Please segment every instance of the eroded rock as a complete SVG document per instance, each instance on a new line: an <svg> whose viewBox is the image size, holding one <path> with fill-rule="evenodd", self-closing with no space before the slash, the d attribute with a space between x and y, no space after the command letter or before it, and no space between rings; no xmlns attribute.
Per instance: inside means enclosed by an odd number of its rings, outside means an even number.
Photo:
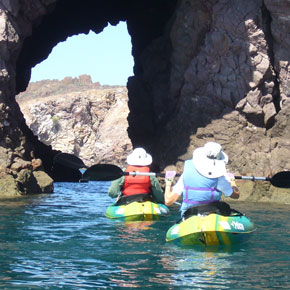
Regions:
<svg viewBox="0 0 290 290"><path fill-rule="evenodd" d="M42 160L45 171L49 173L54 153L51 148L39 143L27 127L14 99L16 94L26 89L29 81L31 68L48 56L54 45L72 35L93 29L97 34L109 23L115 25L121 20L126 20L132 40L132 53L135 61L134 74L128 82L129 110L129 135L134 146L143 146L152 153L157 167L161 169L172 164L181 170L184 158L190 158L194 148L210 140L220 141L232 160L228 167L236 173L248 173L268 176L282 170L290 170L288 158L289 122L289 62L290 58L289 21L290 10L289 1L260 0L238 1L227 0L223 1L209 0L197 2L183 0L179 1L139 1L137 6L135 2L121 1L75 1L39 0L21 2L5 0L1 1L0 26L0 167L8 178L22 180L23 175L27 177L22 188L16 186L16 191L29 193L29 180L33 180L33 168L11 169L12 164L17 164L16 158L22 159L25 163L38 158ZM87 118L81 112L90 108L80 103L80 107L74 109L78 121ZM32 170L22 175L22 170ZM52 125L55 120L45 123ZM53 131L58 129L56 123Z"/></svg>

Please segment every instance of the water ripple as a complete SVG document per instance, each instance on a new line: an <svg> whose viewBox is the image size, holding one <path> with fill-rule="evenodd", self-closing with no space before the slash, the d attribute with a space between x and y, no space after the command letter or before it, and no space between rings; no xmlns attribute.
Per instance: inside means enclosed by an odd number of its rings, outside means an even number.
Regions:
<svg viewBox="0 0 290 290"><path fill-rule="evenodd" d="M28 197L2 202L0 209L0 289L129 289L133 288L172 289L229 289L233 290L262 289L290 289L290 278L289 274L290 262L289 258L290 236L289 207L279 206L238 202L233 204L235 208L247 214L256 224L257 230L248 243L237 247L211 249L199 248L181 248L165 242L166 230L179 218L178 207L172 207L170 217L157 222L123 222L106 219L104 215L105 209L114 201L107 196L108 183L89 182L81 184L75 183L55 183L55 194Z"/></svg>

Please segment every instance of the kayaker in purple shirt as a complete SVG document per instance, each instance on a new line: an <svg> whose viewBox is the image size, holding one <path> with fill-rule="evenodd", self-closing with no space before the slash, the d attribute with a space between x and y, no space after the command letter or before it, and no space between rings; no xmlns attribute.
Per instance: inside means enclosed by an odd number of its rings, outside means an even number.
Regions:
<svg viewBox="0 0 290 290"><path fill-rule="evenodd" d="M228 157L226 153L222 151L222 146L215 142L209 142L193 151L193 159L185 161L183 172L175 186L171 189L173 179L175 175L175 171L167 171L166 174L165 201L165 205L170 206L182 196L181 215L188 209L195 206L206 204L220 200L222 195L223 194L234 199L238 199L240 194L239 190L235 182L234 175L230 173L227 173L226 166L228 161Z"/></svg>

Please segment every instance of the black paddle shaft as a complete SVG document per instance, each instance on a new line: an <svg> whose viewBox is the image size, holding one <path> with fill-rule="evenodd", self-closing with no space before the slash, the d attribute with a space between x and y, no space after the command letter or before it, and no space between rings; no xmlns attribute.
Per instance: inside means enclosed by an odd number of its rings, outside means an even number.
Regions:
<svg viewBox="0 0 290 290"><path fill-rule="evenodd" d="M165 173L145 172L125 172L119 167L114 165L108 164L97 164L92 166L85 171L82 177L91 181L112 181L117 179L123 176L129 175L132 176L154 176L165 177ZM175 175L180 177L180 174Z"/></svg>
<svg viewBox="0 0 290 290"><path fill-rule="evenodd" d="M72 154L64 153L58 153L54 158L54 162L61 164L65 166L77 169L84 168L88 168L83 174L83 179L87 181L87 180L96 181L111 181L119 178L125 175L131 175L135 176L140 175L165 177L165 173L157 173L151 172L147 173L139 172L125 172L119 167L115 165L109 164L97 164L90 167L89 168L85 165L81 159L76 156ZM283 171L279 172L272 177L266 177L244 176L235 176L236 179L248 180L257 181L269 181L273 186L281 188L290 188L290 171ZM176 176L180 176L180 174L176 174Z"/></svg>
<svg viewBox="0 0 290 290"><path fill-rule="evenodd" d="M281 171L283 172L279 172L272 177L264 177L246 176L235 176L235 179L239 179L257 181L268 181L274 186L280 188L290 188L290 172L288 171Z"/></svg>
<svg viewBox="0 0 290 290"><path fill-rule="evenodd" d="M165 177L165 173L157 173L151 172L147 173L141 172L125 172L119 167L114 165L106 164L99 164L97 165L93 165L92 167L88 168L86 172L84 173L84 177L92 181L111 181L119 178L125 175L138 176L136 175L150 176L154 176ZM290 171L284 171L276 174L272 177L266 177L244 176L235 176L236 179L250 180L255 181L266 181L270 182L273 186L281 188L290 188ZM176 174L177 178L181 174Z"/></svg>

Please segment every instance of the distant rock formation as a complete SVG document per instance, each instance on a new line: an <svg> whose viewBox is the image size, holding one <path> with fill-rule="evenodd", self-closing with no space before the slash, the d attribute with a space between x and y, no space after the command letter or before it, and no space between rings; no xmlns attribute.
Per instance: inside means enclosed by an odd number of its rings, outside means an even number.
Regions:
<svg viewBox="0 0 290 290"><path fill-rule="evenodd" d="M52 81L47 80L38 82L30 83L26 91L17 96L17 100L26 120L27 124L34 134L38 137L40 141L47 145L51 145L53 149L68 153L74 154L82 159L86 165L90 166L98 163L109 163L117 165L123 165L127 156L132 149L132 145L127 133L128 124L127 120L128 112L128 99L126 87L114 86L116 87L103 87L98 83L93 83L90 76L83 75L78 78L74 78L68 77L61 81L54 80Z"/></svg>

